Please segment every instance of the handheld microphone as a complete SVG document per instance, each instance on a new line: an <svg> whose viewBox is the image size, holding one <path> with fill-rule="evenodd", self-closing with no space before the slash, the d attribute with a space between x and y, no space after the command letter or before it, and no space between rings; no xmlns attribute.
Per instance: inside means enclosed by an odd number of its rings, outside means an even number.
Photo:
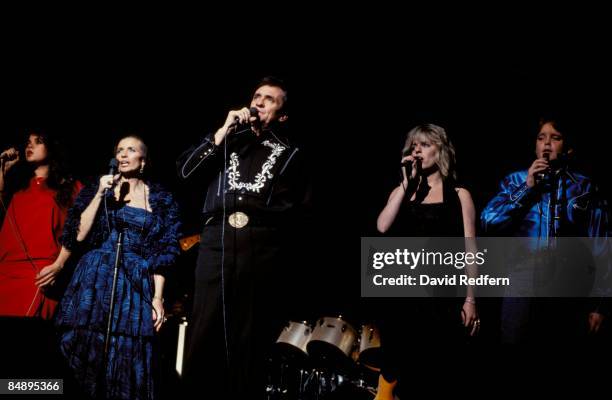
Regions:
<svg viewBox="0 0 612 400"><path fill-rule="evenodd" d="M543 158L549 163L549 167L545 170L540 172L536 174L536 179L538 182L542 182L548 180L551 171L550 164L550 153L547 152L543 154Z"/></svg>
<svg viewBox="0 0 612 400"><path fill-rule="evenodd" d="M17 158L17 155L10 156L9 154L5 153L0 155L0 160L4 161L4 162L13 160L13 159Z"/></svg>
<svg viewBox="0 0 612 400"><path fill-rule="evenodd" d="M112 175L113 176L116 174L118 165L118 161L116 158L112 158L109 162L109 171L108 175ZM105 196L109 189L109 188L105 188L104 190L104 194Z"/></svg>
<svg viewBox="0 0 612 400"><path fill-rule="evenodd" d="M257 121L259 121L259 117L258 110L256 107L250 107L249 109L250 115L251 117L255 117ZM234 119L234 123L237 124L239 124L239 118L237 115ZM245 124L250 122L248 121L246 121L242 123Z"/></svg>
<svg viewBox="0 0 612 400"><path fill-rule="evenodd" d="M251 117L255 117L257 121L259 121L259 117L258 110L256 107L250 107L249 109Z"/></svg>
<svg viewBox="0 0 612 400"><path fill-rule="evenodd" d="M405 161L401 163L401 167L406 168L406 172L408 179L411 179L411 176L414 162L410 160L405 160ZM416 162L417 175L419 175L421 171L422 167L421 166L422 161L420 158L416 158L415 162Z"/></svg>

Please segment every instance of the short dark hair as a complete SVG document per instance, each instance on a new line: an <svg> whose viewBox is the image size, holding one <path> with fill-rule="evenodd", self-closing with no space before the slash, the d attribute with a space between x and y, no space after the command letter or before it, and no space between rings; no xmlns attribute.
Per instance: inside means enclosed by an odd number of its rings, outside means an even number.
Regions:
<svg viewBox="0 0 612 400"><path fill-rule="evenodd" d="M562 134L564 142L564 149L567 150L573 147L573 139L576 135L575 128L572 123L570 119L560 115L557 113L550 113L550 112L541 115L538 121L538 125L537 127L538 133L544 125L548 123L555 127L553 128Z"/></svg>
<svg viewBox="0 0 612 400"><path fill-rule="evenodd" d="M289 91L287 82L285 80L275 76L267 76L262 78L255 87L254 91L257 91L260 87L265 86L279 87L284 93L283 106L281 110L283 114L288 115L289 111L288 94Z"/></svg>

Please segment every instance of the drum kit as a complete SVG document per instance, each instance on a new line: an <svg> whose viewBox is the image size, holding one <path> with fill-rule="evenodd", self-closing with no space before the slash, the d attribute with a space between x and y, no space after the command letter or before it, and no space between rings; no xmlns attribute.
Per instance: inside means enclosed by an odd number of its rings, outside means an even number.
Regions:
<svg viewBox="0 0 612 400"><path fill-rule="evenodd" d="M268 382L266 389L269 400L277 400L294 399L298 400L363 399L374 400L380 367L380 336L377 327L370 323L361 324L358 331L340 315L336 317L321 317L313 323L305 321L292 321L287 323L278 337L273 354L269 361Z"/></svg>

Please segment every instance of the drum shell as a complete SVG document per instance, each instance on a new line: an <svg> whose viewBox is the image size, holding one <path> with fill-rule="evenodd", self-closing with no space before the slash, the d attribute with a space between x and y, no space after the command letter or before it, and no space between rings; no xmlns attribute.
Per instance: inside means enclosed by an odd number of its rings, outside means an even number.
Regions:
<svg viewBox="0 0 612 400"><path fill-rule="evenodd" d="M290 321L282 330L276 342L279 347L281 347L288 352L294 353L290 355L300 355L307 356L307 345L310 340L312 332L312 329L306 322Z"/></svg>
<svg viewBox="0 0 612 400"><path fill-rule="evenodd" d="M326 343L333 347L337 348L341 352L347 357L349 357L353 349L357 339L357 332L351 325L340 317L324 317L319 319L313 329L311 337L307 347L308 352L311 353L317 342L322 343L320 342Z"/></svg>
<svg viewBox="0 0 612 400"><path fill-rule="evenodd" d="M371 367L380 367L380 356L381 358L380 349L381 345L380 338L380 334L378 328L372 324L365 324L361 326L359 345L359 352L358 361L363 365Z"/></svg>

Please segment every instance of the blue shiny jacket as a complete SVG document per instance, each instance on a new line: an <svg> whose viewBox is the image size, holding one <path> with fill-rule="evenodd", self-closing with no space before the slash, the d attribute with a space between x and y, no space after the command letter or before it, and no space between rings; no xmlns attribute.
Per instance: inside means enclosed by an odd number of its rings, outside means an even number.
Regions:
<svg viewBox="0 0 612 400"><path fill-rule="evenodd" d="M546 238L550 236L599 237L607 237L608 218L604 201L597 194L596 188L589 178L574 172L567 172L558 178L557 202L554 212L555 222L552 233L549 224L551 193L534 188L529 188L526 183L527 170L511 173L502 181L499 193L490 201L481 214L481 223L484 233L490 236L502 236L535 237Z"/></svg>

